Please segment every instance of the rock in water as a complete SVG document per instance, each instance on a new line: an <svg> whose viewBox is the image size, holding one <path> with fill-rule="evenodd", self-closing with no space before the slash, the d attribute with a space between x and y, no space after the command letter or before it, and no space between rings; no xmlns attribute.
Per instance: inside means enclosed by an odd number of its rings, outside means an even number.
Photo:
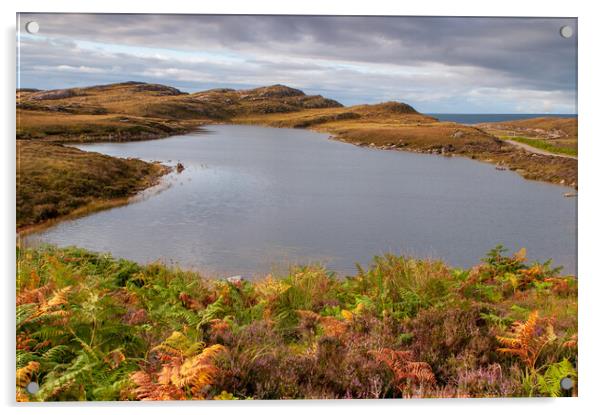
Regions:
<svg viewBox="0 0 602 415"><path fill-rule="evenodd" d="M240 275L235 275L237 276L232 276L227 278L227 281L231 283L239 283L243 281L244 281L244 277Z"/></svg>

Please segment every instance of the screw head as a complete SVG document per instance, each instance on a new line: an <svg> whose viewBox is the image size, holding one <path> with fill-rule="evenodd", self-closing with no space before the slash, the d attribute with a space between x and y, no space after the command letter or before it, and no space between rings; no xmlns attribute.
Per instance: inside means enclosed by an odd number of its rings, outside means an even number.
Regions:
<svg viewBox="0 0 602 415"><path fill-rule="evenodd" d="M573 385L573 383L572 379L568 377L565 377L561 379L560 384L561 388L565 390L569 390L572 389Z"/></svg>
<svg viewBox="0 0 602 415"><path fill-rule="evenodd" d="M34 394L38 392L40 388L37 382L30 382L26 387L27 392L31 394Z"/></svg>
<svg viewBox="0 0 602 415"><path fill-rule="evenodd" d="M560 34L562 37L567 39L572 37L573 35L573 30L571 26L562 26L560 29Z"/></svg>
<svg viewBox="0 0 602 415"><path fill-rule="evenodd" d="M39 24L35 21L29 21L31 22L27 22L25 26L26 31L31 34L35 34L38 33L39 29Z"/></svg>

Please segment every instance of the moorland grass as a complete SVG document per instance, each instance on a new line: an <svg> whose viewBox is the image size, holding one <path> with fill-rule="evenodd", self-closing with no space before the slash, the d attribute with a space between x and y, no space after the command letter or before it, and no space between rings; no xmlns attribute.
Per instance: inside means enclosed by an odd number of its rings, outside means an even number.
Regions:
<svg viewBox="0 0 602 415"><path fill-rule="evenodd" d="M16 220L18 229L48 221L71 214L77 211L81 214L119 203L124 199L155 183L161 175L167 172L167 168L158 164L149 163L135 159L122 159L85 151L63 145L38 142L30 140L17 140L16 203Z"/></svg>
<svg viewBox="0 0 602 415"><path fill-rule="evenodd" d="M478 124L486 130L513 131L517 134L531 138L546 138L571 140L576 142L578 138L578 121L577 117L559 117L549 116L547 117L541 117L491 123Z"/></svg>
<svg viewBox="0 0 602 415"><path fill-rule="evenodd" d="M192 130L198 124L181 121L171 121L163 119L136 117L125 115L111 114L106 115L57 113L38 111L30 111L17 109L17 124L16 139L22 139L58 142L62 143L71 142L129 141L133 141L160 138Z"/></svg>

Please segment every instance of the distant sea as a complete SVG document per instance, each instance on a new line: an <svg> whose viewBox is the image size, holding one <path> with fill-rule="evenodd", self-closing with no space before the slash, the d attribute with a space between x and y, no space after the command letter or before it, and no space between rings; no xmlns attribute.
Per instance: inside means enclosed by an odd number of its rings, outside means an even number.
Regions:
<svg viewBox="0 0 602 415"><path fill-rule="evenodd" d="M429 115L437 118L441 121L450 121L465 124L475 124L487 122L496 122L509 121L532 118L543 117L553 117L574 118L578 116L575 114L438 114L430 113Z"/></svg>

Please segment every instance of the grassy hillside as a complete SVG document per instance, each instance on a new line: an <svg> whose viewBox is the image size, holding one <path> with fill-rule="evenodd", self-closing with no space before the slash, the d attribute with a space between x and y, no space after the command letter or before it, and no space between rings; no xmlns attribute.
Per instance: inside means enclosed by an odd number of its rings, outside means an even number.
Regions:
<svg viewBox="0 0 602 415"><path fill-rule="evenodd" d="M497 149L501 142L477 129L459 124L446 122L438 122L435 118L418 113L410 106L400 103L388 102L374 105L364 105L332 109L309 110L283 114L257 115L244 115L235 117L233 121L238 123L259 124L275 127L309 128L333 134L337 139L359 145L369 145L386 148L390 147L408 150L438 152L447 150L451 153L458 150L471 148L475 152Z"/></svg>
<svg viewBox="0 0 602 415"><path fill-rule="evenodd" d="M92 87L45 91L17 90L17 139L41 139L61 142L76 141L113 141L138 140L163 137L188 131L199 123L188 123L180 117L153 117L146 113L146 109L150 106L158 105L162 100L185 95L174 88L159 85L136 83L123 83Z"/></svg>
<svg viewBox="0 0 602 415"><path fill-rule="evenodd" d="M29 140L17 140L16 205L17 227L21 228L57 218L69 214L84 213L123 202L123 199L154 183L167 169L161 165L148 163L133 159L121 159L83 151L58 144L43 143Z"/></svg>
<svg viewBox="0 0 602 415"><path fill-rule="evenodd" d="M227 120L237 114L288 112L311 108L341 107L338 102L318 96L307 96L301 91L280 85L240 91L221 89L188 94L167 86L134 82L48 91L17 91L17 138L52 139L56 141L119 140L141 139L162 137L184 131L204 122Z"/></svg>
<svg viewBox="0 0 602 415"><path fill-rule="evenodd" d="M17 139L60 142L87 142L110 141L131 141L160 138L187 132L196 124L182 122L112 114L102 115L78 114L33 110L24 111L17 110Z"/></svg>
<svg viewBox="0 0 602 415"><path fill-rule="evenodd" d="M370 267L345 280L320 267L300 267L283 276L269 276L254 282L203 279L199 274L172 269L156 264L145 266L77 249L44 248L17 251L17 400L110 400L358 398L548 396L576 395L577 387L568 393L560 389L560 379L569 376L577 386L577 279L560 275L547 264L528 263L524 249L510 256L497 247L478 265L470 269L453 269L439 261L392 256L376 257ZM42 388L32 397L23 387L35 380Z"/></svg>

